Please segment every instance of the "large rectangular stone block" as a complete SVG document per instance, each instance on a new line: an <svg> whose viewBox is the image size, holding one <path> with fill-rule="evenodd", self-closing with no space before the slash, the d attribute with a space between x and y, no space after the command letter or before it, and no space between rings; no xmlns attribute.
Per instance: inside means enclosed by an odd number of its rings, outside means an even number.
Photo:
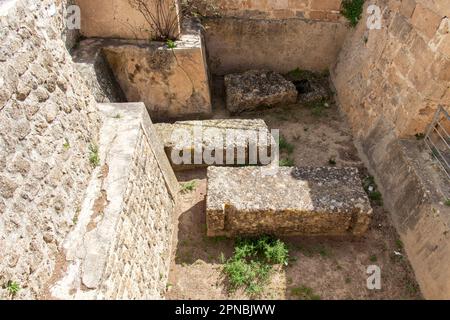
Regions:
<svg viewBox="0 0 450 320"><path fill-rule="evenodd" d="M241 168L219 167L208 167L207 211L207 230L208 236L231 236L272 234L282 236L302 235L306 236L327 235L331 236L358 235L364 234L368 228L372 211L369 200L364 190L356 168L311 167L299 168L280 167L276 173L267 171L265 167L259 168L251 167Z"/></svg>
<svg viewBox="0 0 450 320"><path fill-rule="evenodd" d="M173 124L165 123L155 124L156 130L164 146L166 154L170 160L172 165L175 170L182 170L211 165L246 165L250 164L267 165L272 161L272 152L275 141L263 119L220 119L218 120L188 121L180 121ZM211 159L205 158L210 155ZM221 156L216 157L221 152ZM266 155L267 159L262 158ZM188 155L187 159L184 155ZM222 163L218 162L222 159Z"/></svg>

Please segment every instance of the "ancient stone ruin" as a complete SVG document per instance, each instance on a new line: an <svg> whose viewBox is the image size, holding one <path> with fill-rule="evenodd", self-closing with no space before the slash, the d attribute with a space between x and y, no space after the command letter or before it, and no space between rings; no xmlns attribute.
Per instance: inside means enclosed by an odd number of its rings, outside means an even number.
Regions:
<svg viewBox="0 0 450 320"><path fill-rule="evenodd" d="M446 0L309 0L293 1L193 0L0 0L0 299L450 299L450 3ZM367 286L367 271L374 266L383 270L382 290ZM247 280L239 284L232 276L239 265ZM243 256L242 246L251 252Z"/></svg>

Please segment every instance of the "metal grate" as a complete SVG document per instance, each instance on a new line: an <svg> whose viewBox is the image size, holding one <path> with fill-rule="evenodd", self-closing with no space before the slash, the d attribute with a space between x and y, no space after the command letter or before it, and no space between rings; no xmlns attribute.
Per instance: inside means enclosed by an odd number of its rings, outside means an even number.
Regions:
<svg viewBox="0 0 450 320"><path fill-rule="evenodd" d="M430 125L424 139L427 145L430 149L433 155L437 160L449 179L450 179L450 134L449 136L450 128L450 117L447 111L440 105L434 117L433 121Z"/></svg>

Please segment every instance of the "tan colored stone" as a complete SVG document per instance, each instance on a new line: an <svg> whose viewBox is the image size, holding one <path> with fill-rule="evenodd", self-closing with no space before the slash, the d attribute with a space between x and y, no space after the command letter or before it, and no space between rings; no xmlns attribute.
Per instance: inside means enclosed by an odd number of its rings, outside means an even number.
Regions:
<svg viewBox="0 0 450 320"><path fill-rule="evenodd" d="M81 34L86 37L118 38L129 39L151 39L154 33L151 27L142 14L130 5L129 0L77 0L77 4L81 10ZM173 6L173 0L166 0L167 9ZM177 30L179 33L179 25Z"/></svg>
<svg viewBox="0 0 450 320"><path fill-rule="evenodd" d="M269 20L224 18L222 19L208 19L205 23L206 30L205 35L207 45L208 43L209 66L212 73L222 75L262 68L281 73L286 73L297 68L315 71L322 71L328 69L336 60L348 30L345 22L334 23L317 21L307 21L303 19ZM280 34L284 35L282 40Z"/></svg>
<svg viewBox="0 0 450 320"><path fill-rule="evenodd" d="M163 143L167 156L171 162L172 166L175 170L184 170L199 167L206 167L210 165L223 165L227 166L251 164L269 164L261 162L261 155L264 151L269 160L271 145L274 141L264 120L258 119L222 119L218 120L186 121L180 121L173 124L163 123L155 124L156 130ZM217 148L214 152L215 155L218 149L223 155L223 163L208 164L202 156L200 163L194 163L195 142L194 137L195 133L199 135L201 147L197 149L202 153L213 148ZM172 157L172 153L177 150L183 151L190 155L190 163L180 164L174 164ZM239 148L243 151L245 155L243 163L237 163ZM251 148L255 148L257 158L251 160L248 155ZM227 154L232 153L233 163L227 163ZM226 136L231 132L235 141L228 141ZM261 136L265 137L264 141L261 141ZM183 137L179 136L183 133ZM255 160L255 162L249 162Z"/></svg>
<svg viewBox="0 0 450 320"><path fill-rule="evenodd" d="M264 169L251 167L240 168L208 167L208 187L206 204L208 236L233 236L271 234L280 235L302 235L306 236L329 235L362 235L367 230L372 212L368 198L362 187L357 168L291 168L281 167L276 173L265 174Z"/></svg>
<svg viewBox="0 0 450 320"><path fill-rule="evenodd" d="M312 0L310 5L312 10L325 11L340 11L342 0Z"/></svg>
<svg viewBox="0 0 450 320"><path fill-rule="evenodd" d="M402 0L401 7L400 11L405 17L410 18L412 15L416 7L416 0Z"/></svg>
<svg viewBox="0 0 450 320"><path fill-rule="evenodd" d="M421 4L418 4L415 9L412 18L412 24L426 36L430 39L433 37L437 30L443 17L439 15L425 7Z"/></svg>

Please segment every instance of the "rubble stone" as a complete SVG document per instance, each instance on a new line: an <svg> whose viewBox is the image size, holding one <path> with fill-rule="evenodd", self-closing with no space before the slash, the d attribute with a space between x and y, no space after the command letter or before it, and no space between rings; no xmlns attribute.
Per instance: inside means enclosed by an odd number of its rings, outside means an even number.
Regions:
<svg viewBox="0 0 450 320"><path fill-rule="evenodd" d="M272 71L258 70L252 70L239 74L232 74L225 76L226 98L227 109L232 113L240 113L247 110L253 110L262 107L270 107L295 103L297 98L297 91L294 84L286 79L281 75Z"/></svg>

